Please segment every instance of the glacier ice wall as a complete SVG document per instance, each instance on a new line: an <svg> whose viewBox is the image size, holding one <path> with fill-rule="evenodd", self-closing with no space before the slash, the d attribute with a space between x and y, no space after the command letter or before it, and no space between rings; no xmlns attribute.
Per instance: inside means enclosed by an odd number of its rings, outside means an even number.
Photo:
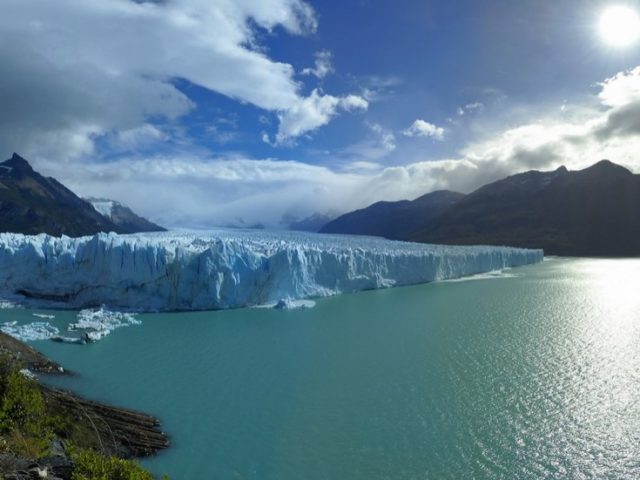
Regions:
<svg viewBox="0 0 640 480"><path fill-rule="evenodd" d="M30 298L62 302L67 306L82 307L102 305L146 311L220 309L275 303L282 299L298 299L454 278L538 262L543 258L543 251L501 247L457 247L389 241L379 238L262 231L217 230L209 232L169 232L131 235L101 234L89 237L74 238L40 235L0 234L0 291L9 294L20 294Z"/></svg>

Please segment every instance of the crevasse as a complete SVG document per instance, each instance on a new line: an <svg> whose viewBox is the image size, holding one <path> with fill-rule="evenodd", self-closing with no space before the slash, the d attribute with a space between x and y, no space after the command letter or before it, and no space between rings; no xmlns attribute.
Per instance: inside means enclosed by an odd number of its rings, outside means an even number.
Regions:
<svg viewBox="0 0 640 480"><path fill-rule="evenodd" d="M29 236L8 233L0 234L0 291L10 294L18 293L28 297L62 302L74 308L101 305L145 311L223 309L275 303L282 299L299 299L455 278L539 262L544 258L541 250L481 246L459 247L390 241L379 238L280 232L232 230L217 230L205 232L168 232L130 235L104 234L81 238L55 237L45 235Z"/></svg>

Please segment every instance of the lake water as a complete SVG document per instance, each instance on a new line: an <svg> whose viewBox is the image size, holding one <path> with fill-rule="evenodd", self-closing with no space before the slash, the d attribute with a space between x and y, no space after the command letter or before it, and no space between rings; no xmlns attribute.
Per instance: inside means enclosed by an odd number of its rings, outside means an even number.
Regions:
<svg viewBox="0 0 640 480"><path fill-rule="evenodd" d="M173 479L328 479L639 479L640 471L640 260L551 259L539 265L514 269L503 277L441 283L367 292L318 300L314 309L291 311L258 309L178 314L138 315L144 324L120 329L100 343L84 346L34 342L36 347L80 376L55 379L55 383L99 400L146 411L159 417L171 438L172 448L142 463L156 473L169 473ZM26 321L30 311L2 310L2 319ZM56 323L74 320L72 312L56 312Z"/></svg>

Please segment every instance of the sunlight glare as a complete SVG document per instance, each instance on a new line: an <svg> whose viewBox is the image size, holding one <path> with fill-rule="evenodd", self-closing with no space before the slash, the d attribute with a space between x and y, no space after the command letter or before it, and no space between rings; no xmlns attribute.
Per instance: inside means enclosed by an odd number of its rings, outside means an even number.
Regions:
<svg viewBox="0 0 640 480"><path fill-rule="evenodd" d="M600 33L605 42L616 47L625 47L631 45L640 39L640 18L637 12L630 8L625 6L611 6L606 9L601 16L599 26Z"/></svg>

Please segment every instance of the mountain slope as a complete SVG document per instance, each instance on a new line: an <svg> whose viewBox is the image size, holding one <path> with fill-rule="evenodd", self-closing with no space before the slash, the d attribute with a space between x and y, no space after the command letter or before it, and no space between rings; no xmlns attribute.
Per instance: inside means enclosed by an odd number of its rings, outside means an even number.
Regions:
<svg viewBox="0 0 640 480"><path fill-rule="evenodd" d="M366 208L345 214L330 222L321 229L320 233L335 233L379 236L387 238L404 240L409 238L417 231L430 227L433 221L452 206L463 199L465 195L455 192L443 190L427 194L412 201L378 202Z"/></svg>
<svg viewBox="0 0 640 480"><path fill-rule="evenodd" d="M51 177L44 177L34 170L24 158L14 153L10 159L0 164L0 231L28 234L46 233L57 236L63 235L74 236L92 235L99 232L133 233L138 230L131 230L126 224L120 225L98 213L91 204L76 195L55 179Z"/></svg>
<svg viewBox="0 0 640 480"><path fill-rule="evenodd" d="M116 201L108 199L88 198L86 200L91 203L94 209L123 230L131 233L138 232L145 232L166 231L166 229L139 216L126 206Z"/></svg>
<svg viewBox="0 0 640 480"><path fill-rule="evenodd" d="M544 249L547 254L587 256L617 256L640 255L640 177L611 162L604 160L582 171L569 171L563 167L553 172L532 171L512 176L485 186L470 194L442 215L435 225L415 233L410 239L429 243L506 245Z"/></svg>
<svg viewBox="0 0 640 480"><path fill-rule="evenodd" d="M319 232L321 229L335 218L335 215L331 216L332 215L316 213L301 220L293 220L288 223L288 229L294 231Z"/></svg>
<svg viewBox="0 0 640 480"><path fill-rule="evenodd" d="M14 153L12 158L0 164L0 231L29 234L48 233L54 235L78 236L91 234L101 231L119 231L116 225L96 212L91 205L78 197L55 179L45 177L34 171L25 159Z"/></svg>

